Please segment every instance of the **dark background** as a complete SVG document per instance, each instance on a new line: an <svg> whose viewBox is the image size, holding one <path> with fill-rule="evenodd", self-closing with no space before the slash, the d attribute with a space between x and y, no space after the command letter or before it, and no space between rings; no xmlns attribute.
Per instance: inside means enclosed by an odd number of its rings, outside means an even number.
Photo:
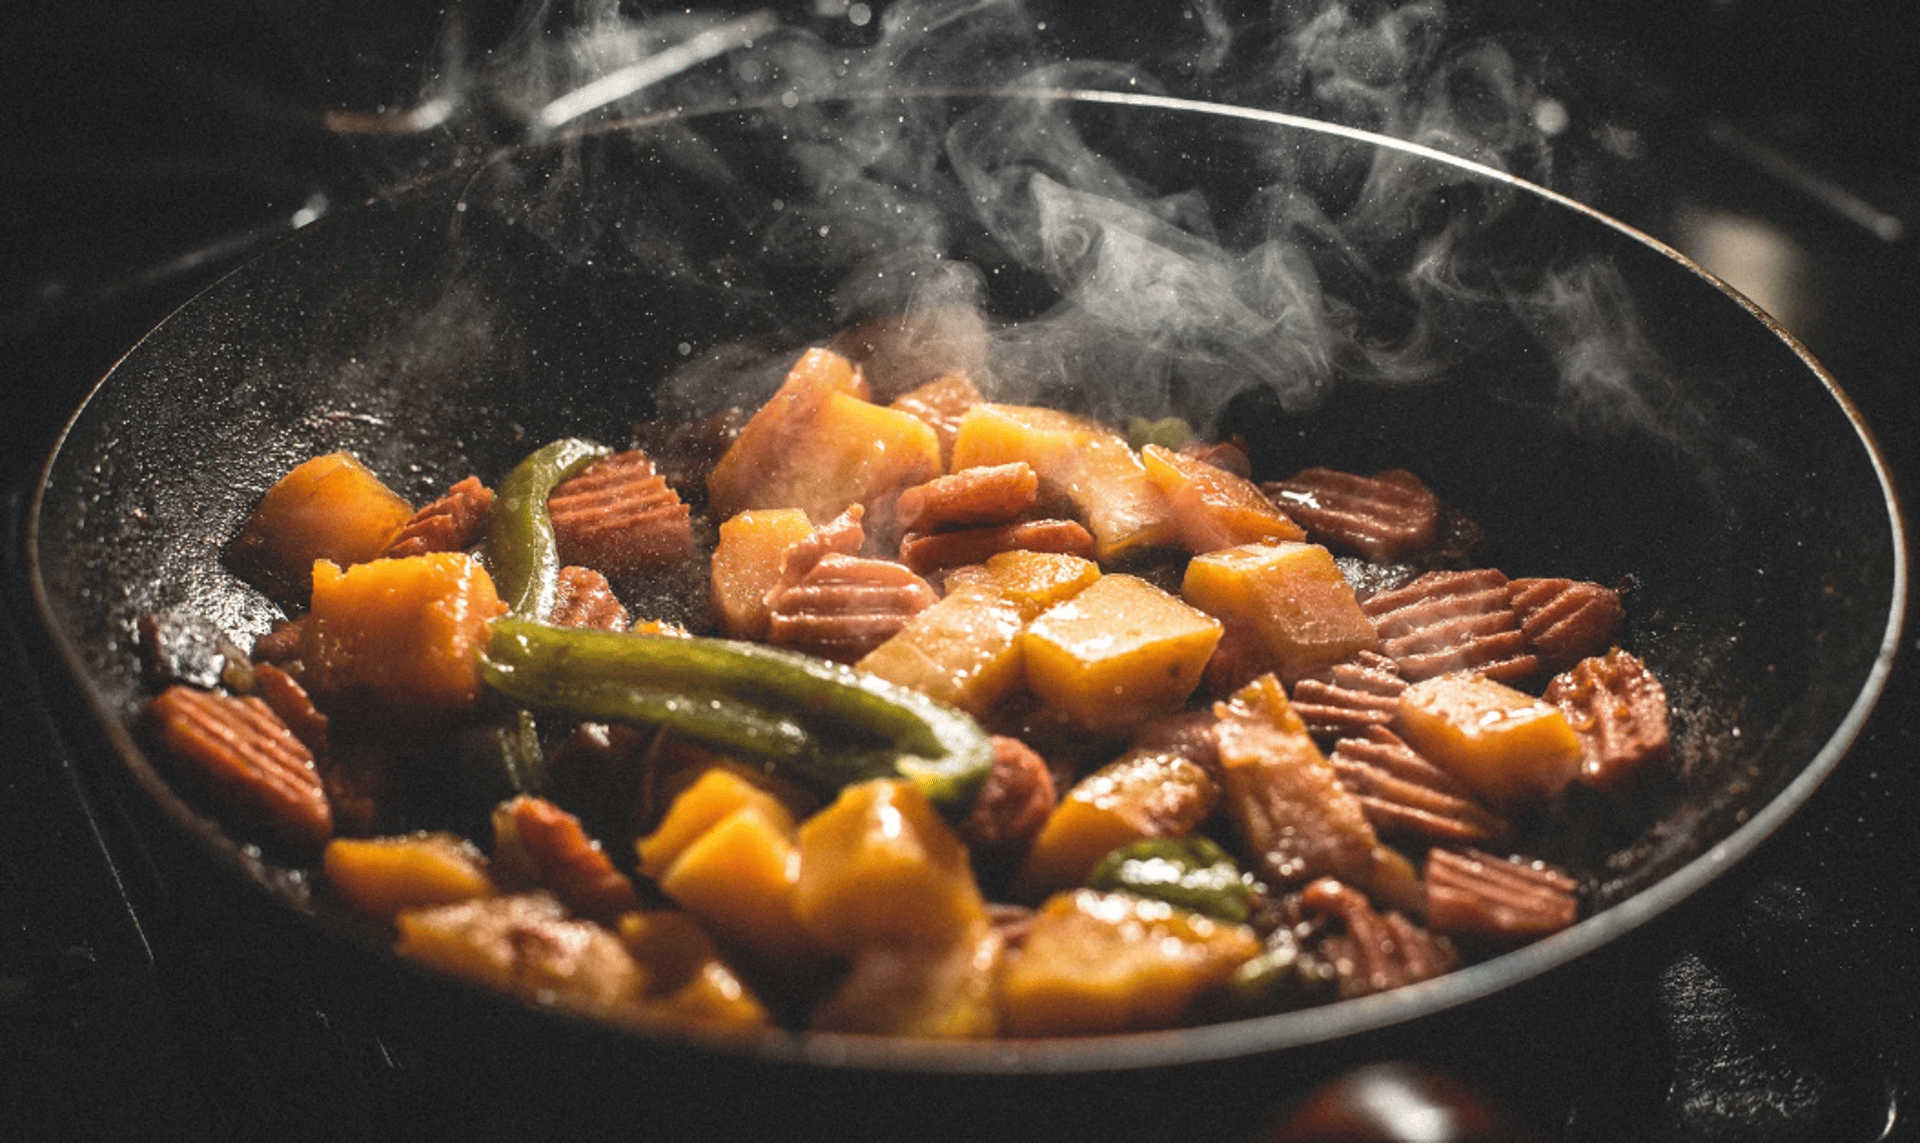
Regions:
<svg viewBox="0 0 1920 1143"><path fill-rule="evenodd" d="M278 0L35 0L0 22L0 466L8 525L7 609L0 644L0 1138L341 1138L425 1133L534 1138L504 1098L479 1098L401 1046L375 1040L231 935L219 904L166 898L55 728L23 628L14 528L40 459L87 388L158 319L311 212L338 209L440 156L405 138L330 131L322 111L390 112L416 103L446 20L442 6ZM1574 117L1548 181L1679 246L1775 310L1852 394L1907 489L1920 480L1920 241L1920 53L1908 4L1731 0L1506 2L1455 5L1458 35L1493 34L1550 81ZM1909 822L1920 806L1915 731L1902 715L1916 692L1908 662L1851 760L1783 836L1761 853L1746 884L1647 980L1622 985L1651 1031L1630 1071L1631 1108L1598 1108L1620 1092L1599 1088L1566 1114L1571 1137L1674 1140L1915 1138L1920 1057L1920 981L1920 854ZM1062 53L1151 62L1188 34L1190 6L1033 4ZM513 6L475 2L457 10L468 51L482 51L517 27ZM788 14L857 40L841 9L789 4ZM1210 5L1238 21L1289 8Z"/></svg>

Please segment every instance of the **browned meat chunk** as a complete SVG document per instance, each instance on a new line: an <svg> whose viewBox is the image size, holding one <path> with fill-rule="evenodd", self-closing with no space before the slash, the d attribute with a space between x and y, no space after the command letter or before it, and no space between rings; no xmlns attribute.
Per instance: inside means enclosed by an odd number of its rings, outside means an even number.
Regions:
<svg viewBox="0 0 1920 1143"><path fill-rule="evenodd" d="M1418 681L1461 670L1472 670L1500 682L1513 683L1538 673L1541 662L1531 650L1509 600L1507 576L1491 568L1462 571L1441 570L1426 572L1405 586L1371 595L1361 606L1382 638L1381 650L1395 660L1405 679Z"/></svg>
<svg viewBox="0 0 1920 1143"><path fill-rule="evenodd" d="M1332 666L1326 679L1308 678L1296 684L1291 696L1294 708L1315 736L1324 742L1359 733L1372 726L1384 726L1392 721L1398 708L1398 697L1408 686L1392 659L1375 651L1361 651L1354 659Z"/></svg>
<svg viewBox="0 0 1920 1143"><path fill-rule="evenodd" d="M1339 742L1329 757L1343 784L1358 797L1369 820L1382 835L1458 843L1484 842L1508 836L1514 831L1508 822L1479 804L1462 784L1435 766L1385 726L1375 726Z"/></svg>
<svg viewBox="0 0 1920 1143"><path fill-rule="evenodd" d="M265 701L255 696L237 697L175 684L150 701L146 712L159 741L188 778L230 813L282 841L304 849L320 845L333 833L332 815L311 751L282 723Z"/></svg>
<svg viewBox="0 0 1920 1143"><path fill-rule="evenodd" d="M828 552L795 583L770 593L768 643L843 662L854 662L898 632L913 615L937 602L938 596L927 582L903 565L888 561Z"/></svg>
<svg viewBox="0 0 1920 1143"><path fill-rule="evenodd" d="M960 420L970 408L982 400L981 394L965 372L955 372L937 378L900 395L889 404L891 408L909 413L930 426L939 441L943 466L949 463Z"/></svg>
<svg viewBox="0 0 1920 1143"><path fill-rule="evenodd" d="M462 550L477 542L493 498L493 493L474 476L469 476L450 487L445 495L416 511L386 551L388 557L405 557L437 552Z"/></svg>
<svg viewBox="0 0 1920 1143"><path fill-rule="evenodd" d="M1431 978L1452 970L1458 964L1458 954L1449 940L1415 924L1399 911L1377 912L1364 894L1331 878L1322 878L1307 886L1302 899L1307 907L1334 915L1345 929L1323 939L1320 950L1334 968L1342 998L1370 995Z"/></svg>
<svg viewBox="0 0 1920 1143"><path fill-rule="evenodd" d="M1563 712L1582 745L1583 759L1577 781L1614 795L1629 790L1648 767L1664 763L1670 753L1667 699L1662 685L1640 659L1617 647L1604 655L1585 659L1550 682L1543 697Z"/></svg>
<svg viewBox="0 0 1920 1143"><path fill-rule="evenodd" d="M1425 869L1428 923L1439 931L1489 940L1502 945L1515 945L1534 940L1573 925L1578 913L1577 883L1563 872L1543 863L1503 859L1474 849L1461 852L1438 848L1430 850Z"/></svg>
<svg viewBox="0 0 1920 1143"><path fill-rule="evenodd" d="M541 888L549 890L575 914L608 924L639 905L632 881L615 867L599 844L587 835L577 818L542 798L522 796L500 805L493 814L495 838L493 872L505 887L514 890Z"/></svg>
<svg viewBox="0 0 1920 1143"><path fill-rule="evenodd" d="M947 528L1010 523L1032 508L1038 499L1039 479L1033 468L1023 461L1006 464L968 468L903 490L895 506L895 520L902 532L932 532Z"/></svg>
<svg viewBox="0 0 1920 1143"><path fill-rule="evenodd" d="M644 451L631 450L603 457L556 487L547 502L561 562L595 568L616 582L681 562L694 555L689 508L656 470Z"/></svg>
<svg viewBox="0 0 1920 1143"><path fill-rule="evenodd" d="M1408 860L1381 844L1358 799L1348 791L1289 705L1278 681L1269 674L1249 684L1229 702L1216 705L1224 807L1245 852L1253 858L1260 875L1276 886L1297 885L1323 876L1363 887L1391 905L1414 908L1419 894L1416 876Z"/></svg>
<svg viewBox="0 0 1920 1143"><path fill-rule="evenodd" d="M560 569L556 599L547 621L555 625L625 632L631 625L629 613L614 593L606 577L594 569L569 565Z"/></svg>
<svg viewBox="0 0 1920 1143"><path fill-rule="evenodd" d="M922 575L944 569L982 563L995 554L1007 551L1029 551L1094 558L1095 546L1091 534L1079 523L1068 520L1038 520L930 534L911 533L903 537L900 546L901 561Z"/></svg>
<svg viewBox="0 0 1920 1143"><path fill-rule="evenodd" d="M1617 593L1596 583L1560 578L1523 578L1509 581L1509 598L1529 642L1548 670L1562 670L1583 658L1603 653L1613 642L1626 613Z"/></svg>
<svg viewBox="0 0 1920 1143"><path fill-rule="evenodd" d="M1332 549L1356 553L1375 561L1390 561L1427 548L1436 541L1440 509L1439 499L1418 477L1404 470L1388 470L1369 477L1312 466L1287 480L1262 484L1262 489L1290 517L1307 529L1310 537Z"/></svg>

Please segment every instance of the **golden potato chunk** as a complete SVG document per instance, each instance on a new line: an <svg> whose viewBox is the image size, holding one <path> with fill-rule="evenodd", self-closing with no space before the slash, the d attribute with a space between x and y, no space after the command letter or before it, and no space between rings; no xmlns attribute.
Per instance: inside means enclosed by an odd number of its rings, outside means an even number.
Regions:
<svg viewBox="0 0 1920 1143"><path fill-rule="evenodd" d="M283 604L303 603L309 595L314 562L321 559L344 566L369 561L383 554L413 517L413 508L349 453L333 453L309 459L288 472L265 493L225 556L237 573Z"/></svg>
<svg viewBox="0 0 1920 1143"><path fill-rule="evenodd" d="M813 349L802 356L778 391L756 412L711 472L708 481L710 510L724 519L744 509L799 507L816 522L828 521L851 505L871 503L942 473L940 444L933 428L910 413L877 405L866 399L865 386L850 361L828 350Z"/></svg>
<svg viewBox="0 0 1920 1143"><path fill-rule="evenodd" d="M1177 540L1190 552L1201 553L1244 544L1305 540L1306 532L1277 507L1253 482L1209 463L1156 444L1146 444L1140 454L1149 479L1168 500Z"/></svg>
<svg viewBox="0 0 1920 1143"><path fill-rule="evenodd" d="M987 582L954 584L945 597L913 616L898 633L855 662L859 669L925 693L935 699L979 716L985 714L1021 685L1023 676L1019 637L1024 625L1019 605Z"/></svg>
<svg viewBox="0 0 1920 1143"><path fill-rule="evenodd" d="M1021 1037L1094 1035L1169 1028L1181 1024L1195 999L1226 981L1237 967L1260 952L1260 942L1250 927L1222 922L1154 900L1125 893L1103 893L1085 889L1054 895L1037 913L1019 952L1010 955L1001 977L1004 1032Z"/></svg>
<svg viewBox="0 0 1920 1143"><path fill-rule="evenodd" d="M1415 683L1402 694L1395 729L1413 747L1499 809L1548 800L1578 776L1583 760L1582 744L1560 708L1476 673L1460 671Z"/></svg>
<svg viewBox="0 0 1920 1143"><path fill-rule="evenodd" d="M403 910L448 904L494 895L496 890L485 859L472 843L449 832L423 832L409 835L364 839L335 838L327 844L322 861L329 887L353 909L369 917L388 922Z"/></svg>
<svg viewBox="0 0 1920 1143"><path fill-rule="evenodd" d="M306 686L317 697L359 696L427 717L471 708L483 691L478 659L488 640L491 621L506 610L487 572L476 559L463 553L431 553L419 556L376 560L342 569L323 560L313 564L313 606L300 627Z"/></svg>
<svg viewBox="0 0 1920 1143"><path fill-rule="evenodd" d="M1029 688L1041 699L1057 707L1082 726L1098 730L1117 730L1181 706L1195 689L1221 634L1221 622L1136 576L1108 573L1073 597L1036 617L1021 636Z"/></svg>
<svg viewBox="0 0 1920 1143"><path fill-rule="evenodd" d="M965 847L919 788L907 780L879 779L847 786L832 804L803 823L798 832L798 875L794 906L801 922L821 946L847 954L874 945L921 945L946 947L985 921L985 908Z"/></svg>
<svg viewBox="0 0 1920 1143"><path fill-rule="evenodd" d="M1327 548L1299 542L1236 545L1198 555L1189 564L1182 582L1182 597L1197 608L1252 636L1252 643L1266 658L1260 669L1272 669L1288 686L1378 645L1378 636Z"/></svg>
<svg viewBox="0 0 1920 1143"><path fill-rule="evenodd" d="M1187 836L1199 828L1215 807L1220 791L1201 765L1174 751L1135 749L1079 780L1056 806L1035 837L1014 887L1019 899L1037 899L1051 892L1083 886L1092 867L1114 850L1140 839Z"/></svg>

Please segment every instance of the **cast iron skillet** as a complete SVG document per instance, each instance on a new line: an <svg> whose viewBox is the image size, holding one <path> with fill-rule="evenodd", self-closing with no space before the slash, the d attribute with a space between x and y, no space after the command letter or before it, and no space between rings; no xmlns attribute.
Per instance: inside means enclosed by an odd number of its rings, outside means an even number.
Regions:
<svg viewBox="0 0 1920 1143"><path fill-rule="evenodd" d="M1456 1023L1547 1019L1534 997L1711 883L1779 826L1841 760L1882 688L1901 625L1906 569L1900 513L1871 437L1831 378L1763 314L1672 252L1561 197L1417 148L1278 115L1103 93L941 93L656 117L510 152L317 224L217 284L153 331L100 383L49 460L28 538L37 608L105 743L100 762L213 868L219 891L263 896L274 918L318 934L390 1008L472 1019L478 1058L556 1057L556 1044L633 1059L688 1089L649 1107L686 1105L716 1083L744 1082L880 1123L889 1108L966 1108L954 1129L1080 1099L1134 1125L1221 1101L1230 1086L1386 1036L1445 1036ZM413 970L309 892L305 874L261 856L172 789L134 730L143 689L132 633L140 615L179 608L215 617L242 639L266 629L275 609L222 568L218 555L263 489L301 458L349 448L415 502L470 471L491 482L539 442L570 433L623 444L631 423L716 402L706 378L764 373L706 368L722 347L747 345L774 361L858 318L943 298L942 258L979 267L986 311L997 326L1046 330L1063 314L1094 315L1095 337L1006 339L995 360L1046 379L1045 360L1070 360L1083 375L1125 377L1127 412L1192 414L1247 439L1260 469L1409 467L1496 536L1509 575L1561 574L1630 586L1627 643L1665 680L1673 700L1678 777L1638 821L1602 811L1554 843L1592 878L1595 914L1568 932L1437 980L1358 1002L1177 1032L1064 1042L945 1044L779 1035L739 1042L594 1029ZM1110 298L1189 294L1226 316L1235 298L1271 315L1336 314L1320 351L1270 371L1198 324L1174 325L1156 345L1080 285L1148 266ZM1143 207L1173 230L1145 229L1159 249L1232 252L1227 280L1143 253L1071 195L1045 226L1025 209L1062 186ZM1273 236L1316 268L1306 308L1286 309L1246 277ZM1036 395L1112 414L1112 391L1042 382ZM949 147L967 146L972 180L957 177ZM1109 1082L1146 1069L1154 1083Z"/></svg>

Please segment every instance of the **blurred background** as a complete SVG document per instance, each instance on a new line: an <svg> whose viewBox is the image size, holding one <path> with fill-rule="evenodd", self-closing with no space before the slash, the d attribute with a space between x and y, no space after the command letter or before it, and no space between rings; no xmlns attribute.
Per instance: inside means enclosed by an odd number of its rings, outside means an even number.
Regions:
<svg viewBox="0 0 1920 1143"><path fill-rule="evenodd" d="M778 20L855 53L884 34L887 3L651 5L606 2L397 4L360 0L25 0L0 29L0 377L10 625L19 619L16 525L39 463L68 413L142 333L212 280L301 226L409 179L517 139L566 92L717 31L722 45ZM1920 45L1909 5L1899 0L1677 0L1651 5L1628 0L1342 3L1351 25L1417 28L1451 45L1498 44L1524 94L1530 134L1508 150L1516 170L1670 242L1756 300L1816 353L1858 404L1909 491L1920 472ZM272 970L209 904L160 899L49 719L28 647L9 625L0 654L0 1137L377 1138L428 1127L468 1138L536 1138L506 1098L468 1091L410 1046L379 1041ZM1920 864L1908 822L1920 802L1915 731L1887 713L1914 690L1908 669L1850 763L1763 858L1747 890L1647 980L1622 984L1636 1038L1616 1048L1631 1058L1534 1114L1568 1139L1843 1140L1920 1137L1920 1015L1886 998L1920 993ZM1302 109L1263 64L1285 29L1302 27L1325 6L1300 0L1078 4L1057 0L1023 7L1045 54L1129 62L1179 94ZM1220 1138L1249 1138L1250 1124L1220 1125ZM697 50L681 61L693 76L711 63Z"/></svg>

